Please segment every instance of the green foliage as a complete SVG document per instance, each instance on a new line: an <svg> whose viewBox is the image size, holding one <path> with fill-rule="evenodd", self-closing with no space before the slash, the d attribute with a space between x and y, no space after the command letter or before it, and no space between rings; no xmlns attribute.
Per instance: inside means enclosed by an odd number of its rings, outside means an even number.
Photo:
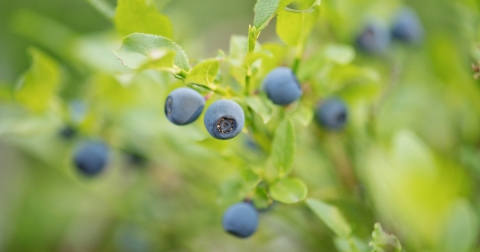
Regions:
<svg viewBox="0 0 480 252"><path fill-rule="evenodd" d="M269 207L272 203L272 199L269 196L266 189L258 187L256 187L252 198L254 204L257 209L265 209Z"/></svg>
<svg viewBox="0 0 480 252"><path fill-rule="evenodd" d="M275 131L275 134L272 143L272 147L271 158L274 165L277 169L281 177L282 176L289 171L293 163L295 155L296 147L296 143L294 125L292 121L288 119L284 119L279 125Z"/></svg>
<svg viewBox="0 0 480 252"><path fill-rule="evenodd" d="M61 78L60 71L60 66L50 57L40 50L30 47L29 52L32 58L32 63L29 69L19 81L15 94L15 100L35 112L41 112L51 107L56 98L56 94L58 90Z"/></svg>
<svg viewBox="0 0 480 252"><path fill-rule="evenodd" d="M478 77L479 41L478 4L465 0L455 2L426 0L411 2L411 7L418 11L427 34L423 43L412 47L395 40L382 55L357 54L355 40L367 21L382 20L389 25L401 6L398 1L353 0L337 1L300 0L257 0L253 25L244 24L243 36L231 34L237 23L251 17L252 7L240 1L194 0L119 0L115 9L114 0L72 0L73 12L57 0L44 0L40 6L32 1L2 1L0 7L7 15L0 15L0 23L9 23L14 36L2 26L0 71L0 116L0 251L48 251L54 248L88 251L229 251L233 246L239 251L308 251L375 252L402 251L399 239L384 232L379 224L375 224L370 244L371 225L376 221L384 222L401 239L405 251L423 251L468 252L477 250L479 197L475 186L480 178L480 87L473 77ZM206 108L219 99L231 99L241 106L245 116L245 126L238 136L225 142L212 138L205 129L203 114L192 124L179 127L165 119L165 99L172 90L185 86L198 90L206 100ZM259 234L248 242L226 238L220 227L222 210L239 201L250 201L261 211ZM72 154L85 140L105 141L111 149L111 163L103 175L88 181L79 178L72 165ZM303 93L299 100L287 106L275 106L262 90L263 79L273 69L280 66L293 68ZM317 105L331 96L344 100L348 107L347 125L343 131L329 131L313 123ZM26 41L37 46L28 50L32 60L30 68L23 58ZM77 132L74 138L64 139L59 132L68 126ZM147 159L142 165L134 164L131 152ZM276 38L267 26L276 15ZM157 11L169 14L179 31L174 36L170 19ZM223 46L230 36L228 53L216 49ZM61 217L54 223L49 221L52 214ZM324 224L311 220L314 213ZM17 85L12 84L23 71Z"/></svg>
<svg viewBox="0 0 480 252"><path fill-rule="evenodd" d="M289 116L290 118L295 120L299 122L304 126L306 127L310 124L313 119L314 115L314 111L311 107L305 106L298 106Z"/></svg>
<svg viewBox="0 0 480 252"><path fill-rule="evenodd" d="M258 0L254 8L255 16L253 25L257 32L261 31L261 30L265 29L271 19L279 12L294 0Z"/></svg>
<svg viewBox="0 0 480 252"><path fill-rule="evenodd" d="M469 202L463 199L454 202L448 211L448 214L440 243L440 247L445 251L459 251L457 252L466 251L470 251L474 248L478 232L477 226L478 224L478 218L473 208Z"/></svg>
<svg viewBox="0 0 480 252"><path fill-rule="evenodd" d="M333 45L328 45L326 49L325 50L325 58L333 62L341 65L345 65L349 64L354 60L355 56L355 51L351 46L345 45L341 45L331 44Z"/></svg>
<svg viewBox="0 0 480 252"><path fill-rule="evenodd" d="M345 218L342 214L337 207L328 204L318 200L309 198L306 202L310 209L330 228L337 236L341 237L346 238L350 236L352 232L352 230L350 226Z"/></svg>
<svg viewBox="0 0 480 252"><path fill-rule="evenodd" d="M270 120L273 114L274 104L265 96L267 95L260 95L262 96L254 97L245 97L245 101L250 108L256 113L260 116L262 117L264 123L268 123Z"/></svg>
<svg viewBox="0 0 480 252"><path fill-rule="evenodd" d="M114 21L116 29L123 37L133 33L143 33L162 36L168 38L173 38L173 28L170 19L166 16L159 13L156 9L151 0L118 0Z"/></svg>
<svg viewBox="0 0 480 252"><path fill-rule="evenodd" d="M373 251L376 252L386 252L390 251L395 252L400 252L402 249L401 245L397 237L393 235L388 234L384 231L379 223L376 223L372 234L373 240L368 244L373 247Z"/></svg>
<svg viewBox="0 0 480 252"><path fill-rule="evenodd" d="M276 31L278 35L282 41L291 46L298 46L304 44L314 25L318 19L320 14L320 9L319 7L320 1L317 1L310 9L300 11L286 8L278 12Z"/></svg>
<svg viewBox="0 0 480 252"><path fill-rule="evenodd" d="M216 90L216 86L214 84L215 79L217 75L220 65L219 61L215 59L210 59L212 60L207 60L197 64L193 67L185 81L188 85L189 83L193 84L200 85L212 90Z"/></svg>
<svg viewBox="0 0 480 252"><path fill-rule="evenodd" d="M122 47L118 50L114 51L116 57L120 59L123 65L133 69L144 69L149 68L158 70L158 68L165 69L177 75L181 70L188 72L190 69L187 56L180 46L169 39L161 36L156 36L147 34L135 33L124 38L122 42ZM170 59L173 54L165 50L173 51L175 54L173 65L168 65L171 63Z"/></svg>
<svg viewBox="0 0 480 252"><path fill-rule="evenodd" d="M12 30L16 33L21 35L50 50L64 56L68 53L70 43L76 38L77 34L73 31L64 25L54 21L53 19L46 17L30 10L17 10L13 15L11 21Z"/></svg>
<svg viewBox="0 0 480 252"><path fill-rule="evenodd" d="M89 3L95 8L103 15L108 19L112 21L114 20L115 14L115 9L110 3L105 0L84 0L87 1Z"/></svg>
<svg viewBox="0 0 480 252"><path fill-rule="evenodd" d="M254 172L250 169L246 168L247 169L241 169L239 173L225 181L222 185L220 189L220 197L216 200L223 205L227 205L235 203L239 201L245 200L248 195L251 195L252 192L256 193L256 189L257 185L261 182L261 178ZM266 204L258 200L257 204ZM253 197L255 198L260 199L257 197Z"/></svg>
<svg viewBox="0 0 480 252"><path fill-rule="evenodd" d="M307 197L308 190L307 187L303 181L297 178L287 178L279 181L273 184L270 189L270 193L273 199L280 202L284 203L289 204L297 203L303 200Z"/></svg>
<svg viewBox="0 0 480 252"><path fill-rule="evenodd" d="M174 51L170 51L165 49L154 49L149 52L147 56L148 58L139 68L139 70L153 69L155 70L162 71L166 71L174 73L176 73L179 71L174 62L175 57L176 53Z"/></svg>

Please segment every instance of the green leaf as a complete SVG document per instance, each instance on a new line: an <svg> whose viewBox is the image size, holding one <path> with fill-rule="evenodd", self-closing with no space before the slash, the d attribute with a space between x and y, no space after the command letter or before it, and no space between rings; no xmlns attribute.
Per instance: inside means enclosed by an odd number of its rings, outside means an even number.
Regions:
<svg viewBox="0 0 480 252"><path fill-rule="evenodd" d="M259 175L257 174L252 170L248 168L241 170L241 177L244 179L243 184L243 188L246 193L247 193L253 190L261 181L261 179Z"/></svg>
<svg viewBox="0 0 480 252"><path fill-rule="evenodd" d="M441 242L439 246L444 252L463 252L472 251L476 243L478 235L478 218L475 209L467 199L458 199L453 201L449 207L444 219L445 220L442 230L441 237Z"/></svg>
<svg viewBox="0 0 480 252"><path fill-rule="evenodd" d="M339 252L364 252L371 251L369 248L367 243L361 239L357 237L353 236L350 237L346 238L335 237L334 239L334 243L336 247Z"/></svg>
<svg viewBox="0 0 480 252"><path fill-rule="evenodd" d="M311 122L314 116L314 112L312 108L307 106L299 106L297 109L290 114L290 118L291 118L299 122L304 126L307 127Z"/></svg>
<svg viewBox="0 0 480 252"><path fill-rule="evenodd" d="M277 128L275 132L274 138L272 144L271 157L274 165L279 172L280 176L283 176L290 168L293 162L294 157L295 153L295 135L294 126L291 120L285 118L280 124Z"/></svg>
<svg viewBox="0 0 480 252"><path fill-rule="evenodd" d="M181 70L179 68L175 66L174 62L175 54L177 54L173 51L168 50L164 49L153 49L147 54L148 60L138 69L141 70L152 69L162 71L168 71L173 73L177 73Z"/></svg>
<svg viewBox="0 0 480 252"><path fill-rule="evenodd" d="M266 57L262 58L261 71L265 74L269 72L281 64L282 60L284 59L288 49L285 45L278 43L268 43L262 45L262 50L267 50L272 53L273 57Z"/></svg>
<svg viewBox="0 0 480 252"><path fill-rule="evenodd" d="M315 23L319 19L320 7L319 9L316 3L311 8L302 11L298 11L286 8L278 13L276 31L279 37L287 44L291 46L296 46L304 43Z"/></svg>
<svg viewBox="0 0 480 252"><path fill-rule="evenodd" d="M260 183L261 179L257 174L250 169L246 168L241 170L240 172L236 174L231 178L223 182L220 189L220 196L218 200L220 204L231 204L243 200L247 195L249 193Z"/></svg>
<svg viewBox="0 0 480 252"><path fill-rule="evenodd" d="M193 83L199 85L205 86L211 89L215 89L214 82L215 79L219 70L220 65L219 61L215 59L210 59L212 60L207 60L200 63L194 66L186 79L186 84Z"/></svg>
<svg viewBox="0 0 480 252"><path fill-rule="evenodd" d="M327 59L335 63L342 65L346 65L350 63L354 60L355 56L355 51L351 46L345 45L331 44L326 47L325 51L325 55Z"/></svg>
<svg viewBox="0 0 480 252"><path fill-rule="evenodd" d="M265 209L269 207L273 202L271 198L268 195L266 189L258 187L256 187L252 199L252 200L254 204L257 209Z"/></svg>
<svg viewBox="0 0 480 252"><path fill-rule="evenodd" d="M173 30L170 19L166 16L159 13L151 0L118 0L114 22L117 30L123 37L133 33L143 33L164 36L162 37L172 38Z"/></svg>
<svg viewBox="0 0 480 252"><path fill-rule="evenodd" d="M248 47L248 38L245 36L240 36L234 35L230 37L229 52L229 60L236 65L241 66L243 65L243 61L247 53Z"/></svg>
<svg viewBox="0 0 480 252"><path fill-rule="evenodd" d="M251 96L245 97L245 101L250 108L256 113L262 117L263 121L265 124L269 122L272 116L274 106L272 102L264 95L260 95L262 96Z"/></svg>
<svg viewBox="0 0 480 252"><path fill-rule="evenodd" d="M246 71L244 67L244 63L245 57L247 53L248 47L248 38L245 36L239 36L233 35L235 36L231 36L229 49L229 53L230 73L235 79L239 83L244 86L245 80Z"/></svg>
<svg viewBox="0 0 480 252"><path fill-rule="evenodd" d="M114 20L115 14L115 8L108 2L104 0L85 0L89 3L95 8L103 15L108 19L112 21Z"/></svg>
<svg viewBox="0 0 480 252"><path fill-rule="evenodd" d="M235 177L224 181L221 185L219 189L219 196L217 200L217 203L223 205L228 205L241 201L244 196L242 193L242 189L243 185L241 181L238 177Z"/></svg>
<svg viewBox="0 0 480 252"><path fill-rule="evenodd" d="M176 75L181 70L188 72L190 69L187 56L180 46L169 39L161 36L150 35L148 34L135 33L128 36L123 39L121 48L118 50L114 50L115 56L121 60L123 65L133 69L143 69L146 67L150 66L154 69L161 67L166 67L167 60L173 55L169 53L164 54L162 58L157 56L162 54L162 50L167 50L175 52L175 56L173 61L175 65L169 70Z"/></svg>
<svg viewBox="0 0 480 252"><path fill-rule="evenodd" d="M247 65L251 65L255 62L260 59L267 58L272 58L275 56L269 50L263 49L255 53L248 55L247 60L246 58Z"/></svg>
<svg viewBox="0 0 480 252"><path fill-rule="evenodd" d="M317 4L319 5L321 1L317 0L296 0L293 2L295 6L294 7L301 10L310 8L312 5Z"/></svg>
<svg viewBox="0 0 480 252"><path fill-rule="evenodd" d="M401 245L397 237L393 235L385 233L380 225L381 224L377 223L374 226L374 230L372 234L373 240L368 244L373 247L373 252L400 252L401 250Z"/></svg>
<svg viewBox="0 0 480 252"><path fill-rule="evenodd" d="M279 181L272 186L269 190L271 195L274 200L284 203L289 204L296 203L303 200L307 197L308 190L304 182L297 178L288 178Z"/></svg>
<svg viewBox="0 0 480 252"><path fill-rule="evenodd" d="M252 120L252 113L248 110L247 105L245 101L239 97L233 97L230 99L234 101L237 103L241 106L243 111L244 111L245 117L245 128L249 125L251 124Z"/></svg>
<svg viewBox="0 0 480 252"><path fill-rule="evenodd" d="M227 56L226 55L224 51L220 49L219 48L216 59L219 61L221 61L225 60Z"/></svg>
<svg viewBox="0 0 480 252"><path fill-rule="evenodd" d="M280 11L292 2L294 0L258 0L254 8L255 15L254 20L254 27L258 31L265 29L271 19Z"/></svg>
<svg viewBox="0 0 480 252"><path fill-rule="evenodd" d="M260 30L257 30L257 28L253 27L250 25L249 26L248 44L248 52L252 53L254 51L257 39L260 34Z"/></svg>
<svg viewBox="0 0 480 252"><path fill-rule="evenodd" d="M60 67L56 61L38 49L30 48L28 51L32 57L32 64L28 70L21 79L15 94L15 99L33 111L38 112L45 110L51 105L52 100L56 98L56 93L60 83Z"/></svg>
<svg viewBox="0 0 480 252"><path fill-rule="evenodd" d="M350 236L351 232L351 227L345 219L342 214L337 207L328 204L318 200L309 198L305 201L309 207L337 236L344 238Z"/></svg>

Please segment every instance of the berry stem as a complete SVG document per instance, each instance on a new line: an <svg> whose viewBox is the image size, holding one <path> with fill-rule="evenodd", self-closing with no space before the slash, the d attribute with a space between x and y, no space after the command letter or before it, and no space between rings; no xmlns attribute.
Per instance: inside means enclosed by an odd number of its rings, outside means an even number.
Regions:
<svg viewBox="0 0 480 252"><path fill-rule="evenodd" d="M245 86L244 93L247 97L249 95L250 83L251 76L247 73L245 79Z"/></svg>
<svg viewBox="0 0 480 252"><path fill-rule="evenodd" d="M188 73L183 70L182 70L177 74L176 75L184 79L186 79L188 75Z"/></svg>

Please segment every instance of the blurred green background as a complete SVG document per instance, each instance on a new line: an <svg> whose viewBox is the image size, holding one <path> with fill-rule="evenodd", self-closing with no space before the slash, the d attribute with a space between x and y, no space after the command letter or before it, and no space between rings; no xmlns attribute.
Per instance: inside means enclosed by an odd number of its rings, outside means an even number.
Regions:
<svg viewBox="0 0 480 252"><path fill-rule="evenodd" d="M134 75L115 58L112 50L120 48L121 38L113 24L85 0L1 0L0 9L0 251L322 251L353 251L302 203L290 205L275 203L269 211L260 213L259 232L245 241L225 234L221 226L221 214L231 204L242 200L246 194L240 170L252 169L267 180L276 173L266 157L248 133L221 144L207 141L202 117L190 126L177 127L168 122L163 113L163 103L168 93L180 85L170 74L148 71ZM326 132L313 123L307 127L297 126L297 150L291 175L302 179L309 187L309 196L337 205L352 227L359 251L370 251L368 244L374 223L380 222L385 230L399 237L405 252L459 252L480 251L480 81L474 79L471 64L480 60L480 2L476 0L324 0L321 5L321 16L313 30L299 71L313 91L306 94L305 102L311 105L330 95L340 96L349 104L350 114L348 129L339 133ZM156 8L171 19L174 29L173 40L182 46L193 64L199 59L216 57L218 48L228 53L231 35L248 35L248 25L253 23L255 0L154 0ZM387 55L373 56L357 52L354 60L344 65L324 58L323 51L331 45L342 45L353 49L355 39L369 18L374 17L390 24L396 10L405 5L410 6L418 13L426 31L426 39L421 46L408 47L394 41ZM51 76L58 85L48 110L32 111L23 106L31 101L28 96L13 102L11 94L32 63L32 57L47 58L50 67L59 71ZM84 140L103 138L112 147L112 158L108 168L99 178L85 179L72 166L72 154ZM275 32L275 19L261 34L258 41L281 43ZM69 140L63 139L59 133L68 124L78 129L78 136ZM228 75L228 67L222 66L223 85L235 85L235 80ZM130 162L132 152L147 160L140 163ZM290 64L287 55L281 64ZM116 1L107 0L113 7Z"/></svg>

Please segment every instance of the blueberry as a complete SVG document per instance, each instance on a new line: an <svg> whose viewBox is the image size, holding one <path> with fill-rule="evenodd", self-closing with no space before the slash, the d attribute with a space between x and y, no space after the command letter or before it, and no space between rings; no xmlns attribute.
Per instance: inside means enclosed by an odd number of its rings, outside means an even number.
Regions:
<svg viewBox="0 0 480 252"><path fill-rule="evenodd" d="M407 43L414 44L418 44L423 40L424 32L423 28L419 19L416 13L412 9L406 8L402 8L397 14L393 24L391 33L394 38Z"/></svg>
<svg viewBox="0 0 480 252"><path fill-rule="evenodd" d="M335 98L330 98L321 103L316 110L315 116L320 125L328 129L335 130L339 130L343 128L347 120L348 114L346 105L343 101Z"/></svg>
<svg viewBox="0 0 480 252"><path fill-rule="evenodd" d="M383 24L379 22L372 22L368 24L361 34L358 37L356 43L359 49L367 53L380 53L386 50L390 44L391 38L390 33L387 27Z"/></svg>
<svg viewBox="0 0 480 252"><path fill-rule="evenodd" d="M245 202L241 202L233 205L228 208L224 214L222 221L222 225L225 231L231 234L241 238L246 238L252 235L257 229L259 221L258 214L254 206L250 203Z"/></svg>
<svg viewBox="0 0 480 252"><path fill-rule="evenodd" d="M223 140L230 139L238 135L242 130L244 126L245 120L244 113L240 105L235 102L231 100L222 99L215 102L210 105L207 109L204 116L204 124L208 132L215 138Z"/></svg>
<svg viewBox="0 0 480 252"><path fill-rule="evenodd" d="M189 88L184 87L173 90L168 96L165 103L165 114L168 119L173 123L179 125L185 125L191 123L197 119L201 114L204 108L205 104L205 99L196 91Z"/></svg>
<svg viewBox="0 0 480 252"><path fill-rule="evenodd" d="M287 67L277 67L268 73L263 82L263 86L269 98L274 104L281 105L287 105L299 99L302 94L301 86L293 71Z"/></svg>
<svg viewBox="0 0 480 252"><path fill-rule="evenodd" d="M75 129L72 127L68 125L64 127L60 130L60 135L65 139L72 139L76 134L77 133Z"/></svg>
<svg viewBox="0 0 480 252"><path fill-rule="evenodd" d="M108 147L104 143L100 142L93 141L84 144L74 155L74 163L78 170L83 174L87 176L94 176L102 172L106 166L108 162L109 156L108 151Z"/></svg>
<svg viewBox="0 0 480 252"><path fill-rule="evenodd" d="M138 153L134 152L127 152L126 154L126 158L129 165L135 166L142 167L147 165L148 161L148 159L144 156Z"/></svg>

